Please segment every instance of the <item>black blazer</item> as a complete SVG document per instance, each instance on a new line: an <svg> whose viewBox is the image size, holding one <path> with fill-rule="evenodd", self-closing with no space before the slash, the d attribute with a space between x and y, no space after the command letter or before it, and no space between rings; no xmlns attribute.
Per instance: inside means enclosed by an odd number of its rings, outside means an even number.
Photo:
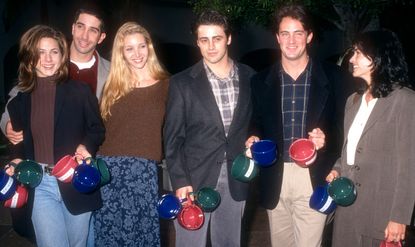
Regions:
<svg viewBox="0 0 415 247"><path fill-rule="evenodd" d="M88 151L94 156L98 148L104 140L105 130L100 114L97 100L89 88L85 83L70 80L63 83L58 84L56 88L54 120L55 124L54 141L54 159L55 163L66 154L74 155L76 148L79 144L85 145ZM31 129L31 93L20 93L15 97L7 105L14 131L23 130L24 140L19 144L12 146L12 158L30 159L35 160L32 134ZM99 190L89 194L83 194L76 191L70 182L66 184L58 181L59 188L65 205L70 212L75 215L101 208L102 202Z"/></svg>
<svg viewBox="0 0 415 247"><path fill-rule="evenodd" d="M318 127L322 129L326 136L326 147L318 151L317 158L313 165L310 166L310 175L313 187L324 184L325 178L340 155L343 137L342 125L345 103L348 95L351 94L351 77L348 73L342 72L340 68L335 65L312 60L312 74L307 113L306 132ZM253 126L255 126L254 134L258 135L262 139L270 139L277 143L278 155L277 163L267 168L260 168L260 202L262 206L268 209L274 209L278 202L281 189L283 170L283 132L281 106L281 92L280 69L281 65L278 61L277 63L254 76L251 81L253 106Z"/></svg>
<svg viewBox="0 0 415 247"><path fill-rule="evenodd" d="M226 136L219 110L202 62L202 61L182 72L171 77L170 82L165 124L164 131L164 140L166 160L172 184L174 190L186 186L192 186L195 191L205 186L216 187L222 162L226 157L227 163L229 184L232 197L238 201L245 200L247 196L248 184L240 182L232 178L230 171L233 160L236 156L244 151L244 143L248 136L248 127L251 116L251 95L249 83L254 71L246 65L237 64L239 72L239 94L238 101L228 135Z"/></svg>

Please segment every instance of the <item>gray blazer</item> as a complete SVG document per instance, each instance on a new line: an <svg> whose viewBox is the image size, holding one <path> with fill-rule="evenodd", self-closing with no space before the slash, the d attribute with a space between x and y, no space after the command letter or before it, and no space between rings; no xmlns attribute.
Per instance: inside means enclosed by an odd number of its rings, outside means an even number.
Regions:
<svg viewBox="0 0 415 247"><path fill-rule="evenodd" d="M347 101L345 112L344 129L345 140L343 145L341 158L336 162L335 169L339 171L340 175L352 179L357 190L357 199L351 206L337 209L336 213L333 246L357 246L364 235L376 239L383 239L384 230L389 221L409 225L414 208L415 196L415 92L407 88L393 90L386 98L379 98L367 122L357 146L354 165L350 166L346 163L347 152L346 147L348 131L359 109L362 95L352 94ZM354 231L349 230L354 227Z"/></svg>
<svg viewBox="0 0 415 247"><path fill-rule="evenodd" d="M100 54L96 51L98 63L97 80L96 96L99 100L100 99L102 94L103 88L107 79L109 73L110 67L110 62L99 55ZM16 85L15 87L13 87L9 93L9 97L10 97L7 103L5 108L5 112L2 115L0 122L0 128L4 135L6 135L5 128L6 130L6 125L7 123L10 119L9 113L7 109L7 104L18 94L19 90Z"/></svg>
<svg viewBox="0 0 415 247"><path fill-rule="evenodd" d="M172 184L174 190L186 186L192 186L195 192L202 187L216 187L223 160L227 160L229 188L233 199L237 201L246 200L248 192L248 183L240 182L233 178L230 171L233 160L237 155L243 152L245 148L244 144L248 136L248 128L252 111L250 87L249 83L254 71L246 65L237 64L239 73L239 95L232 122L227 136L226 136L219 110L202 62L202 61L182 72L171 77L170 82L165 124L164 131L164 141L166 160Z"/></svg>

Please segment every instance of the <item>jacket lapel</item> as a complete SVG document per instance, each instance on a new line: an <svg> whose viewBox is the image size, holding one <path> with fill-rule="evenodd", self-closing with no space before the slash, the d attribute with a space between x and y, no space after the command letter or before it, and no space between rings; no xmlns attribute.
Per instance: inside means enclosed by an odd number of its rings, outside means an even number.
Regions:
<svg viewBox="0 0 415 247"><path fill-rule="evenodd" d="M239 88L239 92L236 107L234 110L233 117L229 130L228 136L230 136L237 126L238 125L243 121L248 121L247 119L243 119L244 114L246 115L248 112L250 110L245 107L249 105L250 99L249 80L250 78L246 70L243 70L239 64L235 64L238 68L238 72L239 80L238 84Z"/></svg>
<svg viewBox="0 0 415 247"><path fill-rule="evenodd" d="M344 152L346 147L346 144L348 140L348 134L353 121L360 107L361 101L363 96L356 93L351 97L353 97L351 105L345 109L344 126L344 132L343 145L342 152Z"/></svg>
<svg viewBox="0 0 415 247"><path fill-rule="evenodd" d="M362 95L360 95L356 93L352 97L352 102L351 106L347 109L346 110L345 116L344 123L345 130L349 130L354 119L360 107L362 98ZM346 135L345 137L347 137L347 132Z"/></svg>
<svg viewBox="0 0 415 247"><path fill-rule="evenodd" d="M307 118L306 123L307 121L306 127L308 131L312 128L317 127L318 120L319 120L327 100L329 92L327 88L328 80L320 65L316 62L317 63L312 63L311 81L307 111Z"/></svg>
<svg viewBox="0 0 415 247"><path fill-rule="evenodd" d="M376 103L371 113L363 130L362 135L363 136L378 120L380 118L384 115L384 112L391 106L391 102L393 98L392 95L395 92L393 92L387 97L383 98L379 98Z"/></svg>
<svg viewBox="0 0 415 247"><path fill-rule="evenodd" d="M281 84L281 77L280 70L281 66L279 62L277 62L271 67L269 72L264 81L265 87L259 91L263 92L259 96L258 100L261 101L261 112L258 113L262 115L261 117L265 120L264 126L271 126L271 128L267 130L266 138L271 139L277 141L277 146L279 150L283 150L283 132L282 109L282 105L281 97L282 99Z"/></svg>
<svg viewBox="0 0 415 247"><path fill-rule="evenodd" d="M191 71L190 76L194 79L190 86L195 94L197 98L208 112L209 115L212 116L218 128L220 128L225 134L224 128L219 109L216 102L210 83L208 79L203 65L203 61L201 61L195 65Z"/></svg>

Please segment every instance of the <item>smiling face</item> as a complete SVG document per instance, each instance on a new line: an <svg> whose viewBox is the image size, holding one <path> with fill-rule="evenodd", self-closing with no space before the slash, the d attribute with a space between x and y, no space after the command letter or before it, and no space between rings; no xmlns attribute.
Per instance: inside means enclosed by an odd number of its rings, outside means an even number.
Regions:
<svg viewBox="0 0 415 247"><path fill-rule="evenodd" d="M197 30L197 44L203 57L204 61L208 64L215 64L219 63L223 61L227 61L228 57L228 46L231 42L231 36L227 37L224 31L223 27L216 25L200 25Z"/></svg>
<svg viewBox="0 0 415 247"><path fill-rule="evenodd" d="M133 70L140 70L146 68L149 52L149 48L144 36L139 33L135 33L126 36L124 40L123 47L123 56L129 66Z"/></svg>
<svg viewBox="0 0 415 247"><path fill-rule="evenodd" d="M46 77L54 75L58 70L62 63L62 54L59 48L58 42L52 38L43 38L39 40L38 48L38 52L39 56L38 61L36 67L36 73L38 77Z"/></svg>
<svg viewBox="0 0 415 247"><path fill-rule="evenodd" d="M370 59L362 53L359 49L355 48L354 51L353 55L350 59L349 62L352 64L353 68L353 75L354 77L358 77L364 79L369 86L371 83L371 76L373 65L372 60Z"/></svg>
<svg viewBox="0 0 415 247"><path fill-rule="evenodd" d="M88 55L92 56L93 53L97 45L101 43L104 39L106 35L105 33L101 32L100 28L101 22L99 19L92 15L84 13L82 13L77 20L72 26L72 32L73 40L72 44L74 49L71 52L71 56L73 55L72 53L76 52L83 55Z"/></svg>
<svg viewBox="0 0 415 247"><path fill-rule="evenodd" d="M277 40L281 49L282 59L285 59L293 61L299 60L307 58L307 53L306 46L312 41L313 34L306 31L300 21L289 17L284 17L279 25L278 33L276 35Z"/></svg>

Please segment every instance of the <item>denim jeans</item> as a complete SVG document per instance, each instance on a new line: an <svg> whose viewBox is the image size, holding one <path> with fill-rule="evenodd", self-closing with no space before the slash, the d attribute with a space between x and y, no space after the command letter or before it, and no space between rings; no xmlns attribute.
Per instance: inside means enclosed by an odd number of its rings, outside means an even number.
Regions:
<svg viewBox="0 0 415 247"><path fill-rule="evenodd" d="M58 186L56 178L45 173L41 182L35 189L35 194L32 215L32 220L36 236L38 247L86 247L89 225L89 221L91 216L91 212L84 213L79 215L72 215L67 209L62 199Z"/></svg>
<svg viewBox="0 0 415 247"><path fill-rule="evenodd" d="M86 247L95 247L95 239L94 222L94 215L92 212L92 215L90 219L89 228L88 236L87 239L87 243Z"/></svg>

